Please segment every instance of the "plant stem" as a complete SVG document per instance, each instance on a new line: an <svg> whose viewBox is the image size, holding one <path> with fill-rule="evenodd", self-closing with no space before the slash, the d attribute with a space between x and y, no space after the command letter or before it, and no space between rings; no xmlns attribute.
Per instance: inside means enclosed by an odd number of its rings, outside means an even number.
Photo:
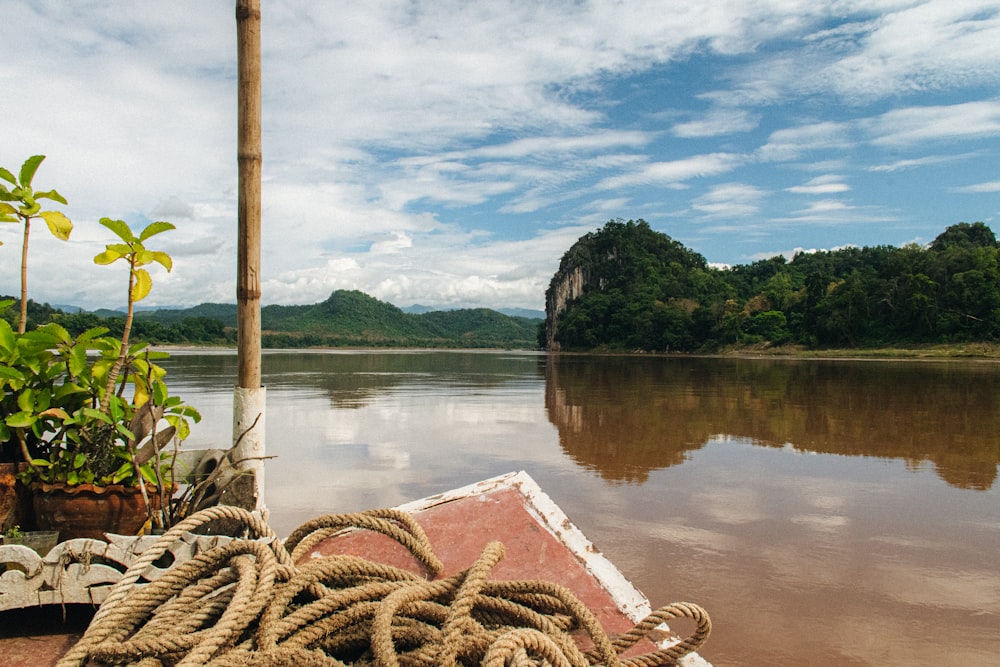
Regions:
<svg viewBox="0 0 1000 667"><path fill-rule="evenodd" d="M107 378L104 395L101 402L101 410L106 413L109 409L111 397L114 391L114 385L127 357L129 337L134 315L134 306L133 291L135 279L135 252L129 255L130 266L128 292L128 307L121 340L121 347L119 356L110 370Z"/></svg>
<svg viewBox="0 0 1000 667"><path fill-rule="evenodd" d="M27 268L28 246L30 226L30 217L18 214L24 222L24 229L22 246L21 267L21 293L20 314L18 328L18 334L25 334L27 315Z"/></svg>

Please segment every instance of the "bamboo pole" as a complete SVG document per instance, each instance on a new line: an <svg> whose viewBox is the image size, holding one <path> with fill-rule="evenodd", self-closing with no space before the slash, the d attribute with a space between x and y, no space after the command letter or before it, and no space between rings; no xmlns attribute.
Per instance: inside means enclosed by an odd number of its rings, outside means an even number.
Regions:
<svg viewBox="0 0 1000 667"><path fill-rule="evenodd" d="M237 0L236 12L238 47L238 179L239 197L238 220L238 273L237 278L239 367L238 372L238 386L246 388L261 387L260 353L261 347L260 317L261 187L262 147L261 134L261 77L260 0Z"/></svg>
<svg viewBox="0 0 1000 667"><path fill-rule="evenodd" d="M261 317L260 313L261 195L262 144L261 135L261 25L260 0L236 0L238 67L238 254L237 279L238 327L237 339L238 357L238 375L234 395L233 439L235 461L239 469L254 473L253 502L257 509L263 509L264 468L265 390L261 383Z"/></svg>

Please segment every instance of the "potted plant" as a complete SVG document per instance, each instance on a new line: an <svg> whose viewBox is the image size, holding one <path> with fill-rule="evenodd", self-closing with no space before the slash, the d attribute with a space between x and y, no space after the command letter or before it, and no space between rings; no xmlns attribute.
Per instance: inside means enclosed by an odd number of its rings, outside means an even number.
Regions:
<svg viewBox="0 0 1000 667"><path fill-rule="evenodd" d="M173 456L166 448L171 441L175 447L189 434L190 422L201 420L197 411L169 393L163 379L165 372L155 361L168 355L151 351L146 344L129 342L135 304L149 294L153 281L144 266L155 262L170 270L173 262L167 253L146 249L145 242L152 236L174 228L169 222L153 222L136 235L124 221L102 218L101 224L116 234L122 242L109 244L93 261L102 265L124 260L129 268L127 312L121 338L108 337L106 327L94 328L74 337L57 323L49 323L17 336L0 320L0 377L7 408L0 429L0 442L13 436L28 466L19 478L33 490L35 517L40 528L59 530L63 540L79 537L103 538L105 531L133 535L149 522L162 526L170 524L170 500L174 487ZM108 522L124 519L117 525Z"/></svg>

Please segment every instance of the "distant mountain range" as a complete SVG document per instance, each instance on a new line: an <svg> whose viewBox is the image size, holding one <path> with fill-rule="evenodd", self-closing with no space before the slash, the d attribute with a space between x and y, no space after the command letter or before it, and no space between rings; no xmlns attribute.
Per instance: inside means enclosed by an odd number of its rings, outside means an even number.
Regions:
<svg viewBox="0 0 1000 667"><path fill-rule="evenodd" d="M524 309L508 309L507 313L484 308L433 310L414 305L419 312L408 312L358 291L337 290L321 303L293 306L269 305L261 308L262 343L266 347L361 346L394 347L457 347L531 349L537 347L539 327L544 320L544 312ZM135 312L136 334L140 339L156 343L200 343L230 340L237 323L238 309L236 304L204 303L184 308L160 308ZM88 313L76 307L62 305L54 307L81 321L80 325L94 326L93 318L122 319L125 313L109 310L100 310Z"/></svg>
<svg viewBox="0 0 1000 667"><path fill-rule="evenodd" d="M510 316L531 319L545 320L545 310L518 308L498 308L494 311ZM109 317L124 316L126 312L110 309L98 309L94 311L88 311L77 306L71 305L52 304L51 306L67 313L90 312L101 317ZM417 304L400 308L404 313L413 314L423 314L434 312L461 310L461 308L442 308ZM136 307L136 312L177 311L192 311L192 307L176 305L158 306ZM206 304L201 306L225 306L225 304Z"/></svg>

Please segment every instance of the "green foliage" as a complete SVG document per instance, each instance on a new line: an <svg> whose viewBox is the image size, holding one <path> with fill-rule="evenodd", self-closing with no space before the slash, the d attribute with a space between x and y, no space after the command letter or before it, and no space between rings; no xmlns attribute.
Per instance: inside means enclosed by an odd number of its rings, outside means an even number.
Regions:
<svg viewBox="0 0 1000 667"><path fill-rule="evenodd" d="M108 398L104 395L107 377L120 355L120 340L103 335L108 330L96 327L74 338L60 325L51 322L18 336L5 321L0 321L0 384L3 421L0 425L0 441L13 440L22 444L24 456L32 467L23 475L25 481L135 485L141 477L155 481L160 451L146 458L138 456L146 438L156 451L174 436L182 440L190 433L190 422L201 419L197 412L169 394L163 379L165 371L153 361L166 355L151 352L141 344L128 349L120 388ZM163 418L167 426L156 432L156 422ZM102 402L107 402L107 409L100 409Z"/></svg>
<svg viewBox="0 0 1000 667"><path fill-rule="evenodd" d="M29 158L24 162L17 178L6 168L0 167L0 178L9 183L12 188L0 182L0 222L25 222L36 217L41 217L46 223L52 235L62 240L67 240L72 230L72 223L63 213L56 211L42 211L39 200L47 199L66 205L66 200L55 190L33 191L32 184L35 174L45 156L37 155Z"/></svg>
<svg viewBox="0 0 1000 667"><path fill-rule="evenodd" d="M23 163L17 178L6 168L0 167L0 178L11 186L0 183L0 222L21 223L24 227L21 262L21 306L17 332L22 333L26 330L27 318L27 262L30 225L32 219L40 217L45 221L52 235L62 240L68 240L73 227L72 222L62 212L49 210L42 211L40 200L50 200L66 205L66 200L55 189L44 191L35 191L32 187L34 176L45 156L35 154Z"/></svg>
<svg viewBox="0 0 1000 667"><path fill-rule="evenodd" d="M69 484L136 485L145 482L167 489L172 483L170 459L164 448L170 442L180 443L190 432L190 423L200 420L198 412L168 392L164 379L165 370L154 362L168 355L150 351L145 343L129 343L134 302L147 295L152 282L144 266L155 261L169 270L173 264L168 254L147 249L143 243L154 235L174 228L171 223L157 222L149 225L136 237L125 222L106 218L100 221L123 241L110 245L94 259L97 264L109 264L123 258L129 266L128 313L118 336L109 336L107 327L94 326L72 333L56 320L24 333L15 333L6 318L0 321L0 439L8 453L16 445L29 466L21 481ZM84 318L78 313L74 324L79 326Z"/></svg>
<svg viewBox="0 0 1000 667"><path fill-rule="evenodd" d="M128 300L129 306L145 298L151 290L152 280L147 270L143 267L154 262L161 264L169 272L172 268L172 258L165 252L148 250L143 243L154 235L176 228L173 224L168 222L151 222L137 237L125 221L102 218L99 223L111 230L121 239L122 243L107 244L105 251L94 257L95 264L106 265L121 259L127 263L130 271Z"/></svg>
<svg viewBox="0 0 1000 667"><path fill-rule="evenodd" d="M561 280L575 270L585 276L585 289L559 317L556 340L563 349L608 349L662 351L714 351L728 345L778 345L790 343L808 346L864 347L904 344L1000 340L1000 254L994 233L984 223L960 223L947 228L928 248L879 246L795 255L789 262L781 256L723 270L706 267L702 258L640 221L624 223L618 220L582 238L566 253L549 289L550 296Z"/></svg>

